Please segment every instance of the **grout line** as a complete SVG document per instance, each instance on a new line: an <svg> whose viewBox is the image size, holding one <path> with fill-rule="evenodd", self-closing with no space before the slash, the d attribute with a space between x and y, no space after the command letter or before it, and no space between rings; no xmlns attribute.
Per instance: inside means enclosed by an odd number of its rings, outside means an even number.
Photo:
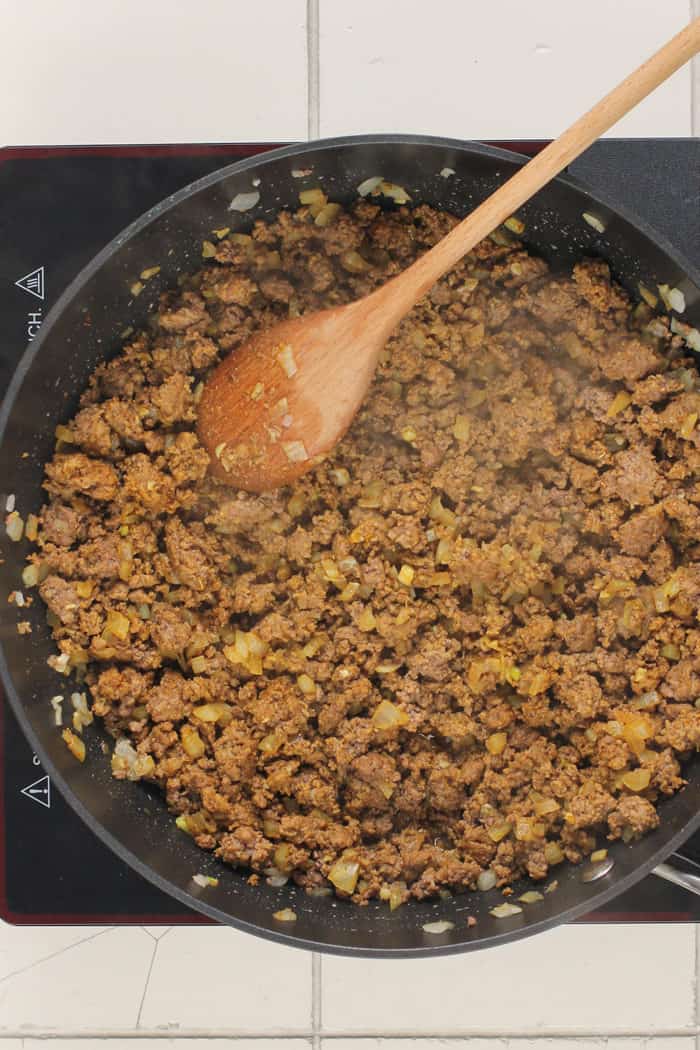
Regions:
<svg viewBox="0 0 700 1050"><path fill-rule="evenodd" d="M252 1032L241 1030L213 1032L209 1029L178 1031L169 1029L165 1030L98 1030L61 1031L53 1030L36 1031L24 1028L14 1031L0 1032L0 1048L4 1042L21 1040L23 1044L27 1041L50 1041L54 1043L98 1040L107 1044L112 1040L116 1041L165 1040L172 1042L180 1040L206 1040L213 1043L243 1041L283 1041L304 1040L310 1042L313 1037L311 1032L302 1029L290 1031L273 1030Z"/></svg>
<svg viewBox="0 0 700 1050"><path fill-rule="evenodd" d="M640 1040L650 1041L652 1047L656 1040L662 1039L695 1037L696 1041L700 1039L700 1033L694 1028L641 1030L637 1032L567 1030L559 1031L545 1028L497 1033L490 1031L438 1032L429 1031L415 1032L406 1030L373 1032L365 1031L324 1031L323 1036L324 1043L338 1039L349 1040L377 1039L388 1041L394 1039L422 1041L459 1042L465 1043L474 1039L502 1047L505 1042L516 1045L521 1042L545 1041L570 1042L574 1047L577 1042L601 1041L606 1047L610 1039L618 1043L627 1043L635 1050L640 1046Z"/></svg>
<svg viewBox="0 0 700 1050"><path fill-rule="evenodd" d="M311 975L312 987L312 1026L313 1040L312 1042L313 1050L318 1050L321 1046L322 1010L322 957L320 953L314 952L312 955L312 971Z"/></svg>
<svg viewBox="0 0 700 1050"><path fill-rule="evenodd" d="M27 965L9 973L0 978L0 985L12 978L28 971L40 965L45 962L55 958L110 932L114 927L100 930L67 946L38 959Z"/></svg>
<svg viewBox="0 0 700 1050"><path fill-rule="evenodd" d="M495 1032L491 1030L436 1031L394 1030L341 1030L323 1031L323 1041L385 1039L459 1041L474 1039L493 1043L495 1047L506 1041L516 1044L523 1041L544 1040L614 1040L637 1048L640 1040L655 1040L665 1038L700 1038L700 1032L696 1026L689 1027L630 1030L588 1029L554 1029L544 1028L522 1029L515 1032ZM281 1041L304 1040L314 1043L316 1033L302 1029L284 1031L277 1029L262 1031L229 1030L193 1029L141 1029L111 1030L91 1029L74 1031L62 1030L29 1030L23 1027L18 1030L0 1031L0 1048L5 1040L50 1040L55 1043L67 1040L75 1041L99 1039L104 1042L111 1040L166 1040L170 1041L206 1039L213 1042L244 1040L255 1041Z"/></svg>
<svg viewBox="0 0 700 1050"><path fill-rule="evenodd" d="M319 138L320 117L320 0L307 0L307 94L307 134L309 139Z"/></svg>
<svg viewBox="0 0 700 1050"><path fill-rule="evenodd" d="M141 1017L155 961L159 945L159 941L154 939L153 948L149 966L145 982L141 999L139 1004L135 1026L137 1029L140 1027Z"/></svg>

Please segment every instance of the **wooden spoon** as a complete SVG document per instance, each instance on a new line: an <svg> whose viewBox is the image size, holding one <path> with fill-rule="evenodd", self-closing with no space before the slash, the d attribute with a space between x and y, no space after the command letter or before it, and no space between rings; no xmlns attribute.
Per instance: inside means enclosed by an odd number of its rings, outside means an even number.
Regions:
<svg viewBox="0 0 700 1050"><path fill-rule="evenodd" d="M217 477L240 489L258 493L289 483L314 466L332 449L350 425L368 390L383 346L395 326L442 275L654 89L700 51L700 18L697 18L521 169L437 244L402 273L366 297L352 303L288 321L256 335L229 356L215 370L206 383L198 408L198 435L212 457L212 468Z"/></svg>

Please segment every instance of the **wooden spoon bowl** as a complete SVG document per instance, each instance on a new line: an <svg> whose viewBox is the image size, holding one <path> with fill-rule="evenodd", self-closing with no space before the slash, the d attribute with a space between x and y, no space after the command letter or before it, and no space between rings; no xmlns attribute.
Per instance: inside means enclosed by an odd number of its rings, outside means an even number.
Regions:
<svg viewBox="0 0 700 1050"><path fill-rule="evenodd" d="M356 352L366 338L364 300L313 314L313 324L303 317L284 322L254 336L244 347L225 358L205 385L198 409L198 430L201 441L212 453L211 470L219 479L251 492L259 492L285 485L321 461L348 429L373 378L377 356L390 332L376 331L375 352ZM354 354L338 352L341 345L356 349Z"/></svg>

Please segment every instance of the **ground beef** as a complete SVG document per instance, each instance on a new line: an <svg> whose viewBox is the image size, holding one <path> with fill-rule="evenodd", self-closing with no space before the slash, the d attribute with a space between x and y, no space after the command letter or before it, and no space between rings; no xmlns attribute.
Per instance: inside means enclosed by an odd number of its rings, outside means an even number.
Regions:
<svg viewBox="0 0 700 1050"><path fill-rule="evenodd" d="M323 463L288 489L258 496L231 491L213 478L196 433L196 400L207 371L258 327L364 294L410 263L456 221L425 206L385 211L363 201L320 227L308 206L255 226L250 236L222 237L208 266L164 296L152 324L97 370L47 469L36 560L55 638L91 691L93 708L112 734L133 744L115 757L115 776L147 779L160 787L181 829L227 862L259 873L282 872L309 889L338 882L339 861L356 874L336 889L359 903L391 891L403 899L474 887L480 872L491 868L502 887L522 875L545 880L563 855L575 862L606 839L633 839L658 823L655 802L683 785L679 761L700 746L700 698L698 533L697 382L677 343L646 331L652 312L632 305L600 260L578 263L572 276L553 275L509 236L484 240L403 321L383 354L371 392L347 436Z"/></svg>

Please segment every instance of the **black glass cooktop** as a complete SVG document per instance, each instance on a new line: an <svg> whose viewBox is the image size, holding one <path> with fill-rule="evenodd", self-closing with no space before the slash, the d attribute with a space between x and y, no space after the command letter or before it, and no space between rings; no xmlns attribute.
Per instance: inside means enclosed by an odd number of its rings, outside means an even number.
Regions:
<svg viewBox="0 0 700 1050"><path fill-rule="evenodd" d="M52 303L83 265L128 223L169 194L232 160L271 148L267 144L221 146L191 146L0 149L0 393L4 391L28 340L33 339ZM6 703L0 711L0 914L9 921L20 923L162 922L170 924L206 922L151 886L117 859L82 823L52 786L23 736ZM643 216L700 268L700 212L697 205L700 140L608 140L598 143L570 168L571 173ZM584 921L700 921L700 898L652 876ZM688 869L700 861L700 835L685 847ZM532 154L542 143L497 143Z"/></svg>

